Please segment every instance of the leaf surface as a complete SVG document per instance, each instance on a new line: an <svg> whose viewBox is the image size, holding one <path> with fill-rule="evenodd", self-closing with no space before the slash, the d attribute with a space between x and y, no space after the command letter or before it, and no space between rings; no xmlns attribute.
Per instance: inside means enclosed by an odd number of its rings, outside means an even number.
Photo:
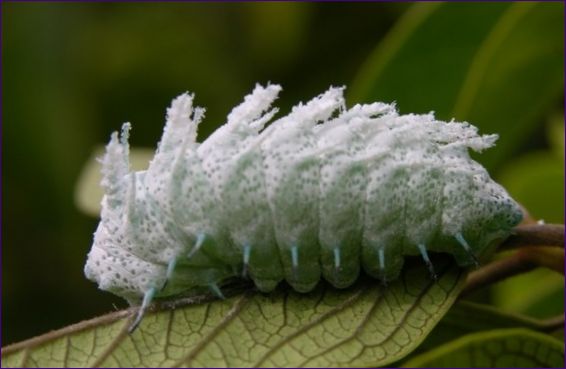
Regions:
<svg viewBox="0 0 566 369"><path fill-rule="evenodd" d="M564 346L562 342L548 335L520 328L522 329L503 329L469 334L410 360L405 363L403 367L532 367L564 367Z"/></svg>
<svg viewBox="0 0 566 369"><path fill-rule="evenodd" d="M310 294L301 294L282 288L268 295L251 291L223 300L163 310L148 314L133 335L127 335L130 311L120 311L4 348L2 352L2 367L39 366L60 366L169 367L173 366L196 367L230 366L235 367L274 366L294 367L355 366L385 365L400 359L416 348L434 327L450 307L461 290L466 274L455 266L450 258L441 257L435 259L438 281L431 280L427 270L418 259L408 259L409 263L400 279L384 287L371 278L361 278L354 287L343 290L336 290L322 283Z"/></svg>

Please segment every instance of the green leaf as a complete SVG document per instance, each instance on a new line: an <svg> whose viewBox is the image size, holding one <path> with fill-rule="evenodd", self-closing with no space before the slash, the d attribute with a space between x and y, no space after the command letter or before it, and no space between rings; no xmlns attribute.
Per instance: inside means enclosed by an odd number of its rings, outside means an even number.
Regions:
<svg viewBox="0 0 566 369"><path fill-rule="evenodd" d="M271 294L263 294L250 291L225 300L185 306L172 310L163 310L147 315L137 330L131 336L126 333L131 320L125 318L130 311L121 311L73 326L2 349L2 366L151 366L165 367L174 366L242 366L367 366L384 365L400 359L416 348L448 310L463 287L466 273L456 267L450 258L435 258L438 281L431 280L427 270L418 259L409 259L409 263L400 279L386 286L381 286L375 279L363 278L352 288L341 290L334 289L322 283L310 294L301 294L282 288Z"/></svg>
<svg viewBox="0 0 566 369"><path fill-rule="evenodd" d="M462 300L453 305L453 306L419 347L410 354L409 359L422 354L439 346L453 341L467 334L503 328L526 328L540 332L549 333L557 331L563 325L563 321L558 319L542 320L536 319L519 314L506 312L492 306Z"/></svg>
<svg viewBox="0 0 566 369"><path fill-rule="evenodd" d="M498 177L498 181L505 187L512 197L528 209L530 214L537 219L541 219L549 223L564 223L564 207L556 205L564 203L564 163L562 159L550 151L534 151L520 157L505 166Z"/></svg>
<svg viewBox="0 0 566 369"><path fill-rule="evenodd" d="M548 323L545 321L514 313L506 312L492 306L468 301L461 301L456 304L443 319L438 327L448 325L452 327L461 329L463 333L469 333L497 328L527 328L533 330L544 332L550 331L556 328L556 323Z"/></svg>
<svg viewBox="0 0 566 369"><path fill-rule="evenodd" d="M100 213L100 205L104 192L100 185L101 179L101 166L98 160L103 157L105 150L103 145L95 149L83 167L75 188L75 202L77 207L86 214L98 217ZM130 164L133 171L143 170L147 169L149 162L153 157L154 153L154 149L144 148L130 148Z"/></svg>
<svg viewBox="0 0 566 369"><path fill-rule="evenodd" d="M555 155L561 159L563 163L565 159L565 128L564 121L565 117L563 111L562 114L556 114L550 118L547 127L547 139L550 144L551 148Z"/></svg>
<svg viewBox="0 0 566 369"><path fill-rule="evenodd" d="M525 329L501 329L487 332L483 332L466 335L458 339L405 362L404 367L564 367L564 346L562 342L547 335Z"/></svg>
<svg viewBox="0 0 566 369"><path fill-rule="evenodd" d="M480 160L489 169L497 166L510 157L520 145L527 141L546 111L559 100L563 92L563 25L563 3L491 3L487 4L445 2L416 4L407 12L373 53L355 79L350 96L351 101L396 101L402 112L426 112L434 110L441 119L467 120L479 127L481 132L501 134L498 147L481 155Z"/></svg>
<svg viewBox="0 0 566 369"><path fill-rule="evenodd" d="M564 276L548 269L536 269L530 272L503 281L491 287L493 292L493 301L494 305L506 310L530 315L541 318L560 314L564 312Z"/></svg>

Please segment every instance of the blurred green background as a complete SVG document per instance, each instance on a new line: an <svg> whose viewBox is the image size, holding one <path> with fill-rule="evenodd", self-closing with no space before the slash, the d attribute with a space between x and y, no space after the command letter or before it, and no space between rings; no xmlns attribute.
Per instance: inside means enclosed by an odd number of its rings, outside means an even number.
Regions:
<svg viewBox="0 0 566 369"><path fill-rule="evenodd" d="M196 93L196 103L208 109L198 136L202 140L223 122L226 115L258 81L280 83L285 88L278 103L284 113L295 103L309 99L332 85L347 85L348 104L379 100L396 103L402 113L436 111L439 118L467 120L479 126L483 133L500 133L498 147L476 157L536 218L551 222L564 222L564 20L562 3L433 3L423 4L401 3L256 3L230 4L164 3L2 3L3 142L2 273L2 346L125 306L122 299L101 291L83 276L83 266L98 219L81 212L75 203L75 186L91 153L127 120L133 123L131 146L155 147L163 129L165 109L173 97L187 90ZM492 288L491 302L506 309L543 317L563 310L563 278L539 270L517 283L510 281ZM525 295L529 285L546 280L536 295Z"/></svg>

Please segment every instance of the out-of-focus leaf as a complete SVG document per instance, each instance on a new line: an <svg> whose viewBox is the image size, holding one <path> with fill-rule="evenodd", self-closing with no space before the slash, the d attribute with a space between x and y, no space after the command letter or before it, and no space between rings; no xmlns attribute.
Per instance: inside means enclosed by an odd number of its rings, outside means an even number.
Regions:
<svg viewBox="0 0 566 369"><path fill-rule="evenodd" d="M524 329L501 329L487 332L482 332L470 334L423 354L408 361L403 365L406 367L525 367L564 367L564 346L562 342L548 335Z"/></svg>
<svg viewBox="0 0 566 369"><path fill-rule="evenodd" d="M312 11L312 5L308 3L294 2L260 2L246 4L247 14L247 20L246 24L249 32L249 39L248 44L250 48L257 68L267 67L272 73L284 66L292 60L299 57L298 53L302 50L307 39L306 35ZM281 32L282 28L286 32Z"/></svg>
<svg viewBox="0 0 566 369"><path fill-rule="evenodd" d="M542 332L553 332L559 324L553 320L549 321L535 319L521 314L507 312L489 305L480 304L467 301L458 301L442 319L434 330L416 350L411 355L418 355L452 341L464 335L477 332L503 328L524 328Z"/></svg>
<svg viewBox="0 0 566 369"><path fill-rule="evenodd" d="M542 219L548 223L564 223L564 217L564 165L562 159L558 157L549 151L540 151L527 154L517 159L503 169L498 177L498 181L506 188L513 198L523 205L528 210L531 215L537 219Z"/></svg>
<svg viewBox="0 0 566 369"><path fill-rule="evenodd" d="M451 306L463 286L465 275L449 258L439 258L434 261L438 272L438 281L431 280L427 268L413 259L415 265L406 267L400 279L384 287L372 279L363 278L352 288L338 291L322 283L313 293L303 294L281 289L269 295L251 292L224 300L166 310L147 315L137 330L131 335L126 334L130 322L125 311L96 319L5 348L2 352L2 366L93 366L136 367L201 366L211 367L226 366L235 367L264 366L294 367L307 366L358 366L385 365L404 357L418 346Z"/></svg>
<svg viewBox="0 0 566 369"><path fill-rule="evenodd" d="M104 154L104 147L101 146L95 149L90 157L85 164L77 181L75 189L75 202L78 208L85 213L94 216L99 216L100 212L100 205L104 192L100 185L101 179L101 165L98 159L102 158ZM154 154L154 150L147 148L130 148L130 161L131 169L135 171L147 169L148 164Z"/></svg>
<svg viewBox="0 0 566 369"><path fill-rule="evenodd" d="M547 139L551 147L553 152L560 158L564 161L565 155L565 137L564 114L562 114L553 116L549 121L547 127Z"/></svg>
<svg viewBox="0 0 566 369"><path fill-rule="evenodd" d="M528 273L500 282L492 287L492 298L494 305L499 307L505 310L541 318L547 317L563 313L564 309L564 277L556 272L544 269L537 269Z"/></svg>
<svg viewBox="0 0 566 369"><path fill-rule="evenodd" d="M498 147L482 154L479 160L489 168L498 166L525 142L548 108L554 105L563 92L563 3L492 3L479 6L473 3L445 3L415 4L377 48L355 79L350 97L352 101L397 101L400 110L406 112L426 112L434 110L440 119L468 120L486 133L500 133Z"/></svg>

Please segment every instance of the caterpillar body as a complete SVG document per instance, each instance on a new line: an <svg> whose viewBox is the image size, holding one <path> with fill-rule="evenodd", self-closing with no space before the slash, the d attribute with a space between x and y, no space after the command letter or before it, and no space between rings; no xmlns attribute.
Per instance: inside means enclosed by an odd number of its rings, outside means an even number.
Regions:
<svg viewBox="0 0 566 369"><path fill-rule="evenodd" d="M113 132L102 162L104 196L100 221L85 267L86 276L97 283L101 289L110 291L135 304L144 298L137 322L153 298L177 295L193 287L208 286L221 297L219 285L228 278L239 276L250 278L260 291L271 291L283 279L299 292L311 291L321 278L340 288L348 287L356 280L361 270L382 281L395 279L401 271L404 255L420 255L434 273L427 251L449 252L462 267L473 263L476 255L484 255L494 239L505 237L522 218L520 207L501 186L494 182L483 167L469 157L468 149L479 151L492 147L497 135L478 135L477 128L467 123L437 121L433 115L399 115L394 105L376 103L345 108L342 88L332 88L307 103L295 106L289 114L268 124L278 110L269 108L282 88L277 85L258 86L229 114L227 122L201 144L196 142L197 127L204 115L204 109L193 106L193 95L186 93L173 100L156 154L146 171L130 172L128 157L129 122L123 125L121 136Z"/></svg>

